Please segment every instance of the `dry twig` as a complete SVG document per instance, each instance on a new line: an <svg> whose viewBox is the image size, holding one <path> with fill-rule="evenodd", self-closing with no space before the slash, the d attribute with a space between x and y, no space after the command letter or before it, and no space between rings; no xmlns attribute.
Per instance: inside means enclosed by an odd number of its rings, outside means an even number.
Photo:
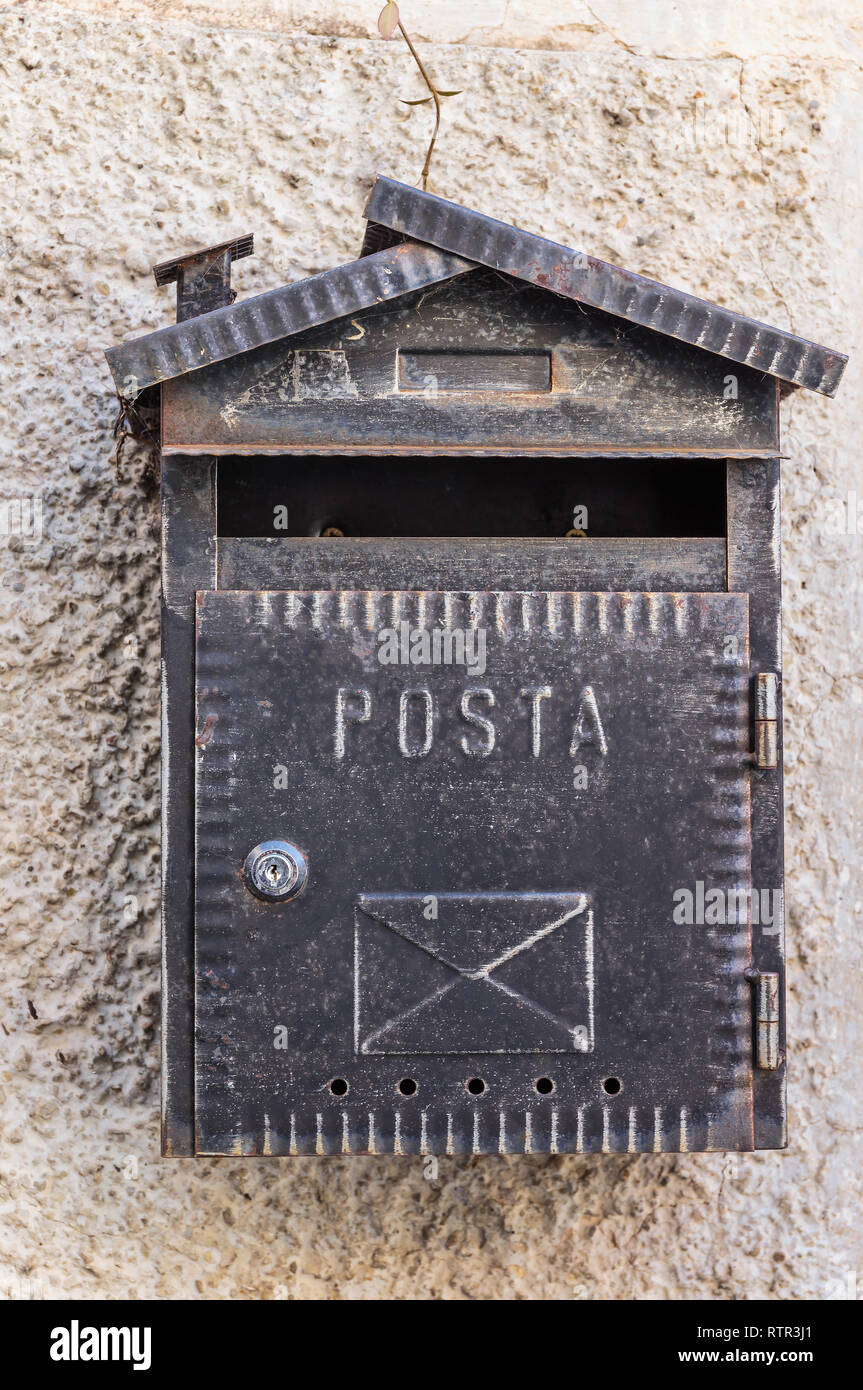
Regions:
<svg viewBox="0 0 863 1390"><path fill-rule="evenodd" d="M398 6L394 0L389 0L379 15L378 28L381 36L386 39L392 38L396 30L400 31L429 91L430 96L414 100L403 100L406 105L419 105L434 102L435 118L434 126L421 174L421 186L426 192L432 156L434 151L440 128L441 116L441 99L460 94L460 89L445 91L437 87L426 68L405 28L401 21Z"/></svg>

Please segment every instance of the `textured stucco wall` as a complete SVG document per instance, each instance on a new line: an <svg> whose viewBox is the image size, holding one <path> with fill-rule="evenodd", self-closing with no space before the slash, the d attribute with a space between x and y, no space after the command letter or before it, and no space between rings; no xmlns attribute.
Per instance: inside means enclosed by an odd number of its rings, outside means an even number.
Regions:
<svg viewBox="0 0 863 1390"><path fill-rule="evenodd" d="M791 1147L771 1155L444 1159L434 1183L415 1159L161 1161L157 1154L158 853L157 510L135 456L118 482L109 461L114 402L100 348L171 320L170 294L155 290L147 268L178 249L253 229L259 252L234 271L241 295L316 271L355 253L363 198L376 169L413 181L421 163L429 112L396 104L420 91L404 49L371 36L376 5L266 4L245 11L261 29L245 30L239 5L91 3L72 8L25 2L2 13L0 126L3 498L42 497L41 542L0 537L0 758L3 884L0 1018L0 1295L219 1297L839 1297L861 1280L859 1016L861 1008L861 537L832 535L827 505L861 486L860 241L861 22L853 4L532 4L422 5L415 32L445 41L424 50L444 86L466 89L448 107L433 179L435 191L855 354L835 402L798 393L785 403L784 517Z"/></svg>

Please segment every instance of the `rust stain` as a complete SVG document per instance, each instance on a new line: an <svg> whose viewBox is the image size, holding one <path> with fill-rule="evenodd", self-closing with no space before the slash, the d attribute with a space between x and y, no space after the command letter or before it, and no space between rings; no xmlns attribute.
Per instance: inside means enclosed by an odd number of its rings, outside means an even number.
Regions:
<svg viewBox="0 0 863 1390"><path fill-rule="evenodd" d="M196 737L194 741L197 747L204 747L211 741L218 718L217 714L211 713L206 716L202 730Z"/></svg>

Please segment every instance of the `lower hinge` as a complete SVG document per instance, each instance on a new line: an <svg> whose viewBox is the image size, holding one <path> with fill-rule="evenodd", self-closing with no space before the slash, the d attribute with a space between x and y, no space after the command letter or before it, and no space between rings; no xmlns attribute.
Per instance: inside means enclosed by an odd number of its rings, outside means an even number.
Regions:
<svg viewBox="0 0 863 1390"><path fill-rule="evenodd" d="M777 1070L782 1060L779 1048L779 1032L780 1018L779 1005L780 985L779 974L775 972L763 972L751 967L745 974L753 988L754 1016L755 1066L760 1070Z"/></svg>

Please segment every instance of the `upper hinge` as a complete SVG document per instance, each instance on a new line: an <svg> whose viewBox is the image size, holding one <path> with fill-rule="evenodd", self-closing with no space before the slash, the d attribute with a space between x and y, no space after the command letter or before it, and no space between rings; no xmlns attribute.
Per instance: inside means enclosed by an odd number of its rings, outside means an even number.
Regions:
<svg viewBox="0 0 863 1390"><path fill-rule="evenodd" d="M778 765L778 684L777 675L772 672L757 672L755 679L755 720L754 724L755 744L753 759L755 766L762 769L775 769Z"/></svg>

